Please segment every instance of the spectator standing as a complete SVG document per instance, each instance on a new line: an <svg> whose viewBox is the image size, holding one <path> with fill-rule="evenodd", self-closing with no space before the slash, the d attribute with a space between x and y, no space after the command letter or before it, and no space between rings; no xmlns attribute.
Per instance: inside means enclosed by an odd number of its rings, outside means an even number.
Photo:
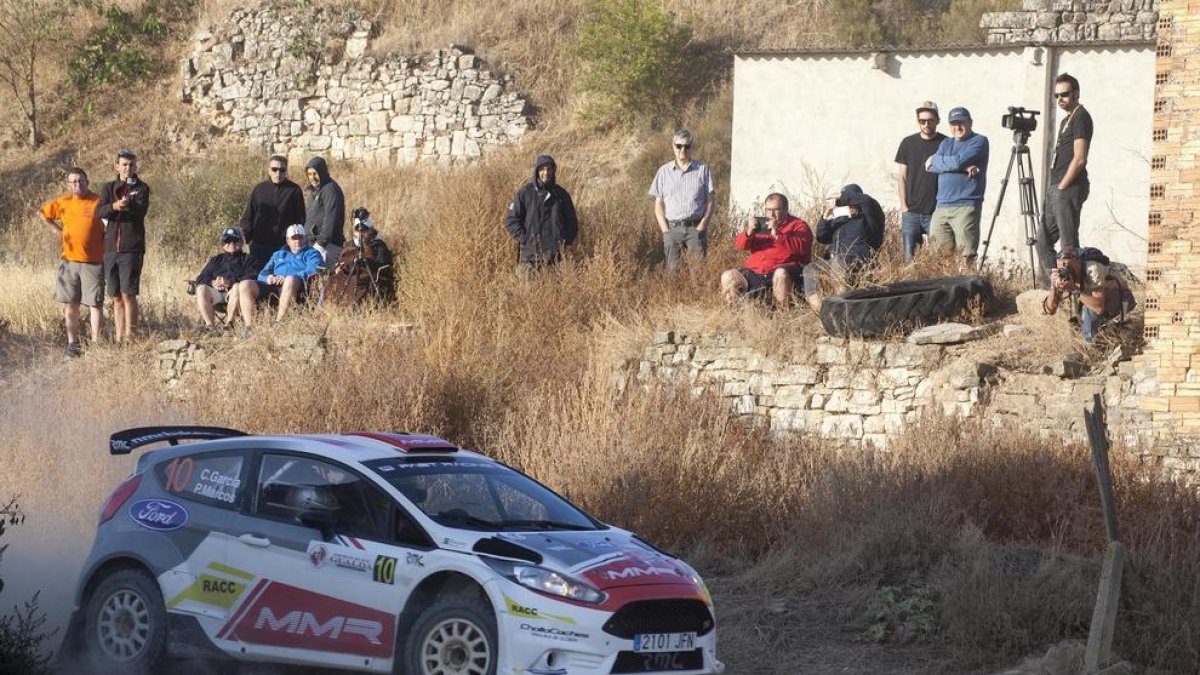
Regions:
<svg viewBox="0 0 1200 675"><path fill-rule="evenodd" d="M105 224L105 283L108 295L113 299L113 315L116 341L131 341L138 322L138 298L145 251L145 219L150 203L150 188L138 175L137 155L130 150L124 149L117 153L117 178L106 184L101 193L97 214Z"/></svg>
<svg viewBox="0 0 1200 675"><path fill-rule="evenodd" d="M307 234L304 226L297 224L289 227L286 233L287 246L275 252L258 274L251 301L275 295L279 300L276 321L282 320L292 305L301 300L307 280L316 273L322 261L321 255L314 246L307 244Z"/></svg>
<svg viewBox="0 0 1200 675"><path fill-rule="evenodd" d="M673 135L674 160L659 167L648 193L655 199L655 218L662 235L668 271L675 271L679 265L681 249L686 248L692 256L703 257L707 249L707 230L714 208L714 186L710 171L704 163L693 159L692 153L694 144L693 135L686 129L681 129Z"/></svg>
<svg viewBox="0 0 1200 675"><path fill-rule="evenodd" d="M83 169L74 166L67 173L67 193L45 203L39 211L39 218L62 239L61 260L56 274L55 299L64 305L64 316L68 341L65 354L69 357L79 356L81 350L79 337L80 305L86 305L89 309L90 338L93 344L100 340L104 287L103 261L104 257L104 228L96 213L101 198L90 190L87 175Z"/></svg>
<svg viewBox="0 0 1200 675"><path fill-rule="evenodd" d="M225 228L221 235L221 253L210 258L196 279L195 294L198 308L205 326L210 329L230 328L240 311L246 326L253 322L254 295L249 288L256 285L252 259L243 249L243 235L238 227ZM218 326L214 306L222 303L226 304L226 317L223 326Z"/></svg>
<svg viewBox="0 0 1200 675"><path fill-rule="evenodd" d="M926 100L915 109L918 132L902 139L896 154L895 161L899 166L897 186L901 215L901 234L906 261L911 261L924 242L924 237L930 235L930 225L937 198L937 177L925 170L925 163L937 150L946 137L936 129L940 120L937 104Z"/></svg>
<svg viewBox="0 0 1200 675"><path fill-rule="evenodd" d="M517 190L509 206L506 221L506 229L518 245L518 260L523 269L544 265L552 265L560 259L564 248L574 243L578 233L577 213L569 193L556 182L556 163L551 155L540 155L534 160L532 179Z"/></svg>
<svg viewBox="0 0 1200 675"><path fill-rule="evenodd" d="M931 241L956 247L969 264L975 259L979 243L982 207L986 186L989 149L988 138L973 131L973 119L965 107L955 107L947 114L952 134L941 143L936 153L926 161L927 170L937 175L938 188L936 205L931 222Z"/></svg>
<svg viewBox="0 0 1200 675"><path fill-rule="evenodd" d="M305 198L300 186L288 178L288 159L282 155L272 155L268 162L268 178L254 187L239 224L249 249L249 256L256 272L262 267L274 252L286 245L285 232L290 225L304 223L306 219Z"/></svg>
<svg viewBox="0 0 1200 675"><path fill-rule="evenodd" d="M1055 79L1054 94L1058 107L1066 114L1059 125L1050 173L1050 180L1045 196L1042 221L1039 228L1037 246L1044 284L1050 284L1049 274L1056 267L1055 244L1061 242L1061 249L1065 252L1079 248L1079 232L1081 209L1090 192L1090 184L1086 166L1093 134L1093 122L1089 112L1079 103L1080 89L1078 79L1064 72Z"/></svg>
<svg viewBox="0 0 1200 675"><path fill-rule="evenodd" d="M819 312L822 300L820 293L820 277L831 273L842 275L858 270L868 262L882 246L884 235L884 214L877 200L864 193L858 184L846 184L832 208L828 208L817 224L816 241L829 245L828 259L817 259L804 268L803 279L805 297L810 307Z"/></svg>
<svg viewBox="0 0 1200 675"><path fill-rule="evenodd" d="M313 157L306 163L306 174L309 184L307 188L307 218L305 222L312 246L319 252L325 265L331 266L338 260L344 241L345 201L343 192L338 183L331 178L326 161L321 157Z"/></svg>
<svg viewBox="0 0 1200 675"><path fill-rule="evenodd" d="M760 222L754 215L749 216L745 224L735 237L735 248L751 253L740 268L727 270L721 276L721 287L724 297L731 303L744 294L770 291L777 308L787 308L794 287L801 285L803 267L810 262L813 236L806 222L790 214L787 196L773 192L764 201L765 221Z"/></svg>
<svg viewBox="0 0 1200 675"><path fill-rule="evenodd" d="M366 207L358 207L352 212L353 234L351 243L343 249L328 283L325 301L333 305L349 306L370 298L385 302L391 301L395 294L395 280L393 266L393 253L380 237Z"/></svg>

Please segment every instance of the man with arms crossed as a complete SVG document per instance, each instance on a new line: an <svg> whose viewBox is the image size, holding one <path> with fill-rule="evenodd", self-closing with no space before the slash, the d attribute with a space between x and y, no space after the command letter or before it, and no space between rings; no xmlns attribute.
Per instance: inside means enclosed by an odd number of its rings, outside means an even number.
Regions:
<svg viewBox="0 0 1200 675"><path fill-rule="evenodd" d="M1079 230L1081 209L1089 194L1090 185L1086 167L1093 131L1093 123L1090 114L1079 102L1080 89L1078 79L1064 72L1055 79L1054 94L1058 106L1066 115L1061 122L1057 134L1049 181L1045 197L1042 222L1039 228L1037 246L1044 285L1049 285L1051 272L1056 266L1055 244L1061 241L1061 248L1064 252L1079 249Z"/></svg>
<svg viewBox="0 0 1200 675"><path fill-rule="evenodd" d="M926 100L916 108L918 132L904 138L898 148L895 161L899 166L897 186L901 215L901 230L905 259L910 262L924 242L924 237L929 235L932 216L936 203L937 191L937 177L925 170L925 163L936 151L946 136L936 130L939 120L938 109L935 103Z"/></svg>
<svg viewBox="0 0 1200 675"><path fill-rule="evenodd" d="M113 313L116 341L132 340L138 317L138 297L145 250L145 218L150 202L150 188L137 176L137 157L131 150L120 150L117 155L117 178L105 185L101 193L97 214L105 224L105 283L108 295L113 299Z"/></svg>
<svg viewBox="0 0 1200 675"><path fill-rule="evenodd" d="M958 248L967 264L974 262L980 240L982 204L986 187L989 146L987 138L974 132L971 115L966 108L956 107L949 112L948 119L951 129L951 137L944 140L935 153L926 162L926 170L937 175L938 190L935 209L931 221L931 240Z"/></svg>
<svg viewBox="0 0 1200 675"><path fill-rule="evenodd" d="M56 276L55 299L63 304L68 342L65 353L69 358L80 355L79 326L81 303L89 307L90 336L92 344L99 341L102 315L104 284L103 266L104 254L104 228L95 213L101 197L90 191L87 176L83 169L74 166L67 174L68 193L44 204L39 212L40 219L62 239L61 262Z"/></svg>
<svg viewBox="0 0 1200 675"><path fill-rule="evenodd" d="M702 257L707 253L707 229L714 207L714 187L710 171L704 163L692 159L693 136L686 128L675 132L673 139L674 160L659 167L648 194L655 198L655 218L662 235L668 270L673 272L678 268L681 249L685 246L691 255Z"/></svg>

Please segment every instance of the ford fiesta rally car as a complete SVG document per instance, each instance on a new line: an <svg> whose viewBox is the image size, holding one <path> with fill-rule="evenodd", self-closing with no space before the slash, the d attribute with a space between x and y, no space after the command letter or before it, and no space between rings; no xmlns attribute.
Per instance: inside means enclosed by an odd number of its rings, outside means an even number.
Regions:
<svg viewBox="0 0 1200 675"><path fill-rule="evenodd" d="M394 433L257 437L214 427L149 427L113 434L109 451L118 455L164 440L176 446L142 454L133 473L103 505L94 546L82 572L64 650L83 659L89 672L152 673L173 657L228 659L422 675L579 675L621 673L720 673L711 598L698 574L684 562L657 549L628 532L596 521L560 496L516 470L435 437Z"/></svg>

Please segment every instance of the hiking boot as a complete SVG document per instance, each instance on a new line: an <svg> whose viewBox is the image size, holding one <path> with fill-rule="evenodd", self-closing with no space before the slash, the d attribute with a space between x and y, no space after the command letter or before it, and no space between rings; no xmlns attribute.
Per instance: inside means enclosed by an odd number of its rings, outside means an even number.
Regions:
<svg viewBox="0 0 1200 675"><path fill-rule="evenodd" d="M81 355L81 350L79 342L68 342L65 351L65 357L72 358L77 357Z"/></svg>

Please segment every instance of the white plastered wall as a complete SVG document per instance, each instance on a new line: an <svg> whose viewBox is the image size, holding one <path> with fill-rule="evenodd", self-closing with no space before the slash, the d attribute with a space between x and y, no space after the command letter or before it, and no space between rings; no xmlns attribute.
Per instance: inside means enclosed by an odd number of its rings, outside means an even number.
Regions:
<svg viewBox="0 0 1200 675"><path fill-rule="evenodd" d="M989 137L991 153L982 227L986 238L1012 148L1012 132L1001 125L1001 117L1011 105L1044 111L1029 142L1039 202L1046 186L1045 161L1058 118L1049 94L1054 76L1066 70L1081 80L1081 100L1094 119L1095 131L1088 167L1092 191L1082 213L1081 244L1096 246L1140 272L1145 266L1153 117L1154 51L1151 45L988 48L967 51L905 52L878 55L857 53L740 55L735 58L730 201L736 211L755 207L768 192L781 191L804 204L849 182L859 183L888 209L897 207L895 152L901 138L916 131L914 108L924 99L934 100L941 110L940 132L950 133L945 119L950 107L963 105L973 113L975 131ZM1015 167L991 239L989 255L1028 264Z"/></svg>

